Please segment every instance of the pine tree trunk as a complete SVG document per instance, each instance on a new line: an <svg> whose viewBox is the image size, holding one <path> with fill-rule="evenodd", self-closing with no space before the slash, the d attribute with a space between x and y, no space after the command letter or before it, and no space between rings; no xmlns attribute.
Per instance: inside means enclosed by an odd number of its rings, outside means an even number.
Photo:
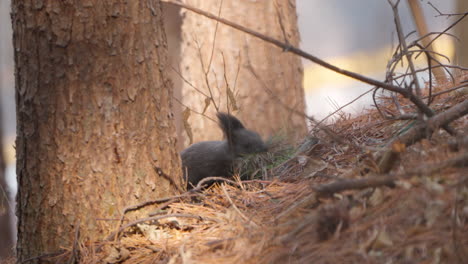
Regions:
<svg viewBox="0 0 468 264"><path fill-rule="evenodd" d="M456 26L457 32L457 36L460 40L457 44L457 52L458 65L465 67L468 67L468 19L465 18L464 20L460 22L460 24ZM468 12L468 1L464 0L458 0L457 3L457 7L458 13L463 13Z"/></svg>
<svg viewBox="0 0 468 264"><path fill-rule="evenodd" d="M152 0L124 1L111 0L91 1L32 1L14 0L12 4L12 17L16 70L16 91L18 132L16 146L17 153L18 201L18 235L17 256L19 261L64 247L70 248L73 243L75 230L80 229L80 240L92 240L103 237L116 227L116 220L126 206L174 193L175 183L180 182L180 167L175 145L175 132L171 110L172 86L166 75L167 45L162 27L161 2Z"/></svg>
<svg viewBox="0 0 468 264"><path fill-rule="evenodd" d="M305 118L293 112L305 112L304 93L302 83L303 70L300 58L246 34L189 11L184 11L182 30L182 59L180 67L181 73L189 83L185 82L182 88L183 104L192 110L188 124L191 128L184 131L186 135L193 133L193 140L188 139L185 145L196 141L218 139L222 136L214 120L216 110L232 112L242 120L248 128L258 131L264 137L280 133L292 139L305 135L306 130ZM297 46L299 42L295 1L286 0L270 1L243 1L225 0L222 5L220 17L230 20L257 31ZM186 0L185 3L217 15L221 0ZM210 103L207 98L214 98Z"/></svg>
<svg viewBox="0 0 468 264"><path fill-rule="evenodd" d="M173 67L177 65L181 59L180 55L181 37L181 30L182 18L180 15L180 8L170 3L163 3L163 8L164 26L167 38L168 46L169 59L168 63ZM177 147L178 151L183 150L183 132L182 111L183 109L180 103L181 101L181 89L183 82L178 73L171 68L169 72L169 76L173 83L174 92L173 101L173 109L177 135Z"/></svg>

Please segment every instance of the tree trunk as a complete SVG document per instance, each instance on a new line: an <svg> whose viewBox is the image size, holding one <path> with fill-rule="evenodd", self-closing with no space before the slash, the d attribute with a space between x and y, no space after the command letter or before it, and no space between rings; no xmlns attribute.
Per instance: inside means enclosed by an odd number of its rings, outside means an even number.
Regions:
<svg viewBox="0 0 468 264"><path fill-rule="evenodd" d="M16 69L16 89L18 132L16 145L17 155L18 199L18 233L17 256L19 261L61 248L71 248L78 227L81 241L99 239L116 227L117 222L112 220L120 217L123 209L127 206L174 193L174 186L181 181L179 160L175 147L175 132L171 110L172 87L166 76L167 46L163 29L160 2L149 0L122 1L114 0L88 1L33 1L13 0L12 15Z"/></svg>
<svg viewBox="0 0 468 264"><path fill-rule="evenodd" d="M177 65L180 60L181 32L182 17L180 15L180 8L170 3L163 3L163 10L164 26L167 38L168 45L169 65L173 66ZM177 135L177 148L179 153L183 148L183 136L182 107L180 103L181 101L181 89L183 82L177 73L177 72L171 69L169 72L169 76L173 83L173 89L174 93L173 100L173 109Z"/></svg>
<svg viewBox="0 0 468 264"><path fill-rule="evenodd" d="M303 70L300 58L246 34L189 11L183 11L182 41L180 70L182 75L189 83L185 82L182 88L183 104L191 110L189 121L186 125L185 132L189 139L186 145L191 143L190 134L193 133L193 142L221 138L221 132L214 121L216 109L231 112L242 120L248 128L255 130L265 137L280 133L290 138L296 138L304 135L306 131L305 118L293 112L297 111L301 113L305 111L304 93L302 85ZM298 46L299 42L295 1L288 0L266 1L244 1L224 0L222 4L220 16L262 33ZM186 3L214 14L219 14L220 0L185 0ZM212 97L212 101L206 99Z"/></svg>
<svg viewBox="0 0 468 264"><path fill-rule="evenodd" d="M468 67L468 19L465 18L465 19L461 21L459 25L458 24L456 28L457 30L457 36L460 40L457 44L457 48L456 52L458 61L458 65L465 67ZM458 0L457 3L457 9L459 13L463 13L468 12L468 1L464 0Z"/></svg>

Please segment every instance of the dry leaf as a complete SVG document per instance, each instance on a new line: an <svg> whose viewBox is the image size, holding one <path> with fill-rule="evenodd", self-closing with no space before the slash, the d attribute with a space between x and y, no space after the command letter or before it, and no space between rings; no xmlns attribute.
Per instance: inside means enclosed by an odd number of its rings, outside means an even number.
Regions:
<svg viewBox="0 0 468 264"><path fill-rule="evenodd" d="M393 242L390 237L387 231L386 230L379 232L379 233L372 247L374 249L380 250L385 248L393 246Z"/></svg>
<svg viewBox="0 0 468 264"><path fill-rule="evenodd" d="M328 164L320 159L314 159L307 156L300 155L297 158L298 163L303 167L303 176L307 178L314 177L316 173L321 171L327 168Z"/></svg>
<svg viewBox="0 0 468 264"><path fill-rule="evenodd" d="M202 114L204 114L209 106L210 106L212 99L213 98L207 97L206 97L204 101L205 103L204 110L203 108Z"/></svg>
<svg viewBox="0 0 468 264"><path fill-rule="evenodd" d="M107 263L112 264L121 262L129 258L130 256L130 252L124 247L119 248L113 247L111 247L109 255L103 260Z"/></svg>
<svg viewBox="0 0 468 264"><path fill-rule="evenodd" d="M189 108L186 108L183 112L183 119L184 129L187 134L187 135L189 138L189 144L190 146L193 142L193 135L191 127L188 121L191 112Z"/></svg>
<svg viewBox="0 0 468 264"><path fill-rule="evenodd" d="M227 94L231 108L232 111L237 111L239 109L237 105L237 103L235 97L233 93L229 87L227 87Z"/></svg>
<svg viewBox="0 0 468 264"><path fill-rule="evenodd" d="M374 207L381 204L383 201L384 200L384 196L382 190L379 188L377 188L372 194L370 198L369 199L369 204Z"/></svg>

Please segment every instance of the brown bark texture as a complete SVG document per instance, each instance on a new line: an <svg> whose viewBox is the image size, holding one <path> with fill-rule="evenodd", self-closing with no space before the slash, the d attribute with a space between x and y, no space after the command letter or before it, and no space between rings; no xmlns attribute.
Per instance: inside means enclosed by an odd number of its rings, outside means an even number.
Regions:
<svg viewBox="0 0 468 264"><path fill-rule="evenodd" d="M456 34L460 41L457 43L456 47L456 54L458 61L458 65L465 67L468 67L468 18L465 18L465 19L461 21L459 25L457 25L456 30ZM457 3L457 12L460 13L464 13L468 12L468 1L464 0L458 0Z"/></svg>
<svg viewBox="0 0 468 264"><path fill-rule="evenodd" d="M161 3L153 0L49 1L13 0L12 5L12 18L16 68L17 132L17 173L19 188L17 201L18 229L17 257L21 260L72 246L78 227L81 241L97 239L115 229L122 211L127 206L174 193L174 180L177 184L181 180L179 160L175 147L176 141L171 107L172 87L166 76L167 46L162 24Z"/></svg>
<svg viewBox="0 0 468 264"><path fill-rule="evenodd" d="M247 127L260 133L264 138L279 134L292 138L303 137L307 129L304 117L293 112L303 113L305 109L304 92L302 84L303 70L300 58L246 34L189 11L183 11L182 38L180 73L186 80L182 87L182 101L185 109L192 110L184 128L185 146L196 141L220 139L222 134L214 121L216 110L230 112L240 118ZM287 0L266 1L206 0L184 0L187 4L218 15L222 1L220 17L237 23L269 36L277 38L295 46L299 45L299 37L295 1Z"/></svg>

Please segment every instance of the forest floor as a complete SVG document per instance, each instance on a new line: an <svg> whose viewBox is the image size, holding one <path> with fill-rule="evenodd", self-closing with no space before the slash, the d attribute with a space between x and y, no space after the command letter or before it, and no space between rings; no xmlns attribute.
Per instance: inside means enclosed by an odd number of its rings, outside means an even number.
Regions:
<svg viewBox="0 0 468 264"><path fill-rule="evenodd" d="M254 179L242 181L223 181L206 189L152 202L158 209L147 218L123 222L119 233L110 236L97 246L80 245L68 252L82 263L461 263L468 258L468 141L468 116L462 115L449 124L460 134L456 138L430 122L383 118L374 107L353 118L344 114L332 123L314 128L303 142L293 149L283 144L272 145L270 156L254 161L254 170L249 169ZM468 92L466 88L437 95L430 107L437 113L448 112L468 101ZM399 104L394 104L394 99L381 97L378 102L382 113L417 112L412 105L399 97ZM444 91L448 87L438 87L434 92Z"/></svg>

